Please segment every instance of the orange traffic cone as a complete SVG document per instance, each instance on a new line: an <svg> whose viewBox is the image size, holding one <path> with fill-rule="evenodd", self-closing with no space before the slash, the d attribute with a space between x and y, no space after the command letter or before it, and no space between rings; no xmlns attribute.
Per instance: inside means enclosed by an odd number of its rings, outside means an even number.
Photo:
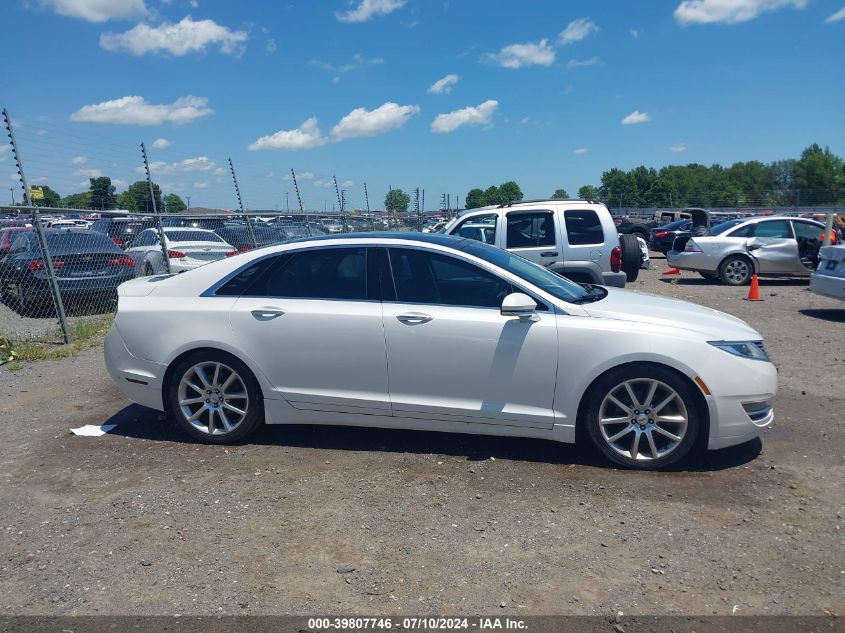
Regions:
<svg viewBox="0 0 845 633"><path fill-rule="evenodd" d="M758 279L757 273L753 273L748 295L746 300L751 301L764 301L760 297Z"/></svg>
<svg viewBox="0 0 845 633"><path fill-rule="evenodd" d="M669 268L662 273L662 275L680 275L681 271L677 268Z"/></svg>

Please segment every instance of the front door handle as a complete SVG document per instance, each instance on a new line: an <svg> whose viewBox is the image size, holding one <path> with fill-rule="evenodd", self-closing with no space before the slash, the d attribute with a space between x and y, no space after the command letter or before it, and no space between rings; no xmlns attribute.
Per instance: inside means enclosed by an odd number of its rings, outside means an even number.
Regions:
<svg viewBox="0 0 845 633"><path fill-rule="evenodd" d="M263 308L259 308L251 311L252 316L256 319L262 321L269 321L285 314L284 310L272 307L267 307Z"/></svg>
<svg viewBox="0 0 845 633"><path fill-rule="evenodd" d="M558 256L558 252L554 251L544 251L546 252L541 252L540 255L542 257L556 257Z"/></svg>
<svg viewBox="0 0 845 633"><path fill-rule="evenodd" d="M427 323L433 319L430 315L417 312L401 314L396 317L400 322L410 325L414 325Z"/></svg>

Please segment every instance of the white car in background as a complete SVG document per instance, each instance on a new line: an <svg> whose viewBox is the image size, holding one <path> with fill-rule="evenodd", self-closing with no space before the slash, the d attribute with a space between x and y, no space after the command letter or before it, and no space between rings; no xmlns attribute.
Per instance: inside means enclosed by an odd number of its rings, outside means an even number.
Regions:
<svg viewBox="0 0 845 633"><path fill-rule="evenodd" d="M200 229L188 227L167 227L163 229L169 264L169 273L179 273L237 254L237 250L211 230ZM141 231L134 239L125 252L136 260L136 276L146 276L168 273L168 269L166 264L157 229L152 228Z"/></svg>
<svg viewBox="0 0 845 633"><path fill-rule="evenodd" d="M810 281L810 288L813 292L845 301L845 245L821 247L819 254L819 264L816 271L811 274Z"/></svg>
<svg viewBox="0 0 845 633"><path fill-rule="evenodd" d="M612 462L631 468L656 469L675 463L696 447L716 449L755 439L772 421L778 373L766 355L759 332L735 317L682 301L571 281L517 255L471 239L434 234L353 234L303 239L240 254L181 275L138 278L120 285L118 310L105 343L105 363L112 378L129 400L170 414L187 434L201 441L219 444L239 441L262 424L330 424L542 438L561 442L588 441Z"/></svg>

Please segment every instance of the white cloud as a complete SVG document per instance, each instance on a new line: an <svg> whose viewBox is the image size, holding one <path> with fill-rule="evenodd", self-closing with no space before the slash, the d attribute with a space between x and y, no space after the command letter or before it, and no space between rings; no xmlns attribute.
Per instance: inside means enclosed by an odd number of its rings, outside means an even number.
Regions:
<svg viewBox="0 0 845 633"><path fill-rule="evenodd" d="M580 155L585 154L589 151L588 148L582 147L581 148L577 148L572 152L575 154Z"/></svg>
<svg viewBox="0 0 845 633"><path fill-rule="evenodd" d="M636 110L631 113L622 119L621 124L624 125L631 125L644 123L650 121L652 117L647 113Z"/></svg>
<svg viewBox="0 0 845 633"><path fill-rule="evenodd" d="M427 92L431 94L450 94L453 86L460 80L460 75L452 73L445 76L437 81L428 88Z"/></svg>
<svg viewBox="0 0 845 633"><path fill-rule="evenodd" d="M273 53L277 50L277 44L275 38L268 38L265 44L265 53L269 55Z"/></svg>
<svg viewBox="0 0 845 633"><path fill-rule="evenodd" d="M71 120L81 122L139 125L157 125L168 122L176 124L188 123L205 116L213 114L213 110L207 107L207 98L188 95L180 98L170 104L152 104L139 96L128 96L113 100L91 105L86 105L70 116Z"/></svg>
<svg viewBox="0 0 845 633"><path fill-rule="evenodd" d="M328 141L323 137L318 126L318 121L316 117L310 117L297 128L290 130L280 130L274 134L261 137L248 146L249 150L275 149L292 150L301 150L316 147L324 144Z"/></svg>
<svg viewBox="0 0 845 633"><path fill-rule="evenodd" d="M468 125L490 125L493 115L497 109L499 104L497 100L488 100L478 106L474 107L468 107L448 113L438 115L431 124L431 130L435 133L450 133L463 126Z"/></svg>
<svg viewBox="0 0 845 633"><path fill-rule="evenodd" d="M150 163L150 172L156 176L178 173L193 172L213 172L217 174L224 172L223 168L218 167L216 162L205 156L200 156L170 163L163 161L154 161ZM143 173L144 167L138 167L137 172Z"/></svg>
<svg viewBox="0 0 845 633"><path fill-rule="evenodd" d="M315 176L313 173L305 171L296 175L297 182L298 181L314 180ZM291 182L293 180L293 176L289 173L282 178L282 180Z"/></svg>
<svg viewBox="0 0 845 633"><path fill-rule="evenodd" d="M546 39L542 39L538 42L521 43L513 44L504 47L497 53L488 53L483 57L484 61L495 63L502 67L516 69L524 66L535 65L551 66L555 60L555 52Z"/></svg>
<svg viewBox="0 0 845 633"><path fill-rule="evenodd" d="M367 21L374 17L386 15L400 8L405 5L406 0L361 0L358 6L345 12L335 12L335 16L339 21L349 23L358 23Z"/></svg>
<svg viewBox="0 0 845 633"><path fill-rule="evenodd" d="M669 147L670 151L674 153L680 153L686 151L687 148L685 143L681 142L673 145Z"/></svg>
<svg viewBox="0 0 845 633"><path fill-rule="evenodd" d="M845 6L843 8L829 16L825 21L825 23L834 23L845 19Z"/></svg>
<svg viewBox="0 0 845 633"><path fill-rule="evenodd" d="M203 189L207 188L209 183L205 181L200 181L202 182L197 182L193 183L193 187L196 189Z"/></svg>
<svg viewBox="0 0 845 633"><path fill-rule="evenodd" d="M334 188L334 179L318 179L313 182L314 186L322 188Z"/></svg>
<svg viewBox="0 0 845 633"><path fill-rule="evenodd" d="M241 52L243 43L250 37L243 31L234 31L209 19L194 21L189 15L177 23L166 22L154 27L142 22L124 33L103 33L100 37L100 47L110 51L126 51L136 56L152 53L166 52L176 56L183 56L189 53L202 52L209 46L218 46L220 51L228 54Z"/></svg>
<svg viewBox="0 0 845 633"><path fill-rule="evenodd" d="M125 19L140 15L144 15L148 13L144 0L39 0L40 4L62 15L81 18L91 22L103 22L113 19Z"/></svg>
<svg viewBox="0 0 845 633"><path fill-rule="evenodd" d="M590 35L599 31L599 27L594 22L587 18L582 18L571 21L564 30L559 33L557 41L559 45L566 45L583 40Z"/></svg>
<svg viewBox="0 0 845 633"><path fill-rule="evenodd" d="M642 33L641 29L632 28L628 30L630 34L634 39L639 39L639 38Z"/></svg>
<svg viewBox="0 0 845 633"><path fill-rule="evenodd" d="M597 56L593 56L593 57L581 60L573 59L569 60L566 65L567 69L575 69L583 67L587 67L602 64L601 59Z"/></svg>
<svg viewBox="0 0 845 633"><path fill-rule="evenodd" d="M85 164L88 160L88 158L83 155L82 155L74 157L71 161L71 164L76 165L80 165Z"/></svg>
<svg viewBox="0 0 845 633"><path fill-rule="evenodd" d="M350 62L343 64L336 64L316 59L312 59L307 64L335 74L332 82L337 83L340 79L340 75L362 68L369 65L380 65L384 63L384 59L379 57L371 58L366 58L360 54L355 54Z"/></svg>
<svg viewBox="0 0 845 633"><path fill-rule="evenodd" d="M122 188L127 186L128 185L127 181L121 179L113 178L111 181L112 185L117 188Z"/></svg>
<svg viewBox="0 0 845 633"><path fill-rule="evenodd" d="M420 108L415 105L409 105L401 106L392 102L386 102L381 106L371 111L361 107L355 109L342 118L333 128L331 134L337 140L382 134L402 126L413 116L420 112Z"/></svg>
<svg viewBox="0 0 845 633"><path fill-rule="evenodd" d="M152 149L165 149L171 145L170 141L164 138L157 138L151 145Z"/></svg>
<svg viewBox="0 0 845 633"><path fill-rule="evenodd" d="M10 157L12 148L10 144L4 144L0 146L0 161L4 161Z"/></svg>
<svg viewBox="0 0 845 633"><path fill-rule="evenodd" d="M342 188L350 188L354 185L354 181L350 180L345 180L338 184Z"/></svg>
<svg viewBox="0 0 845 633"><path fill-rule="evenodd" d="M528 116L524 116L526 117L521 118L519 122L520 124L525 125L531 122L531 118Z"/></svg>
<svg viewBox="0 0 845 633"><path fill-rule="evenodd" d="M102 176L103 174L99 169L91 168L85 169L79 169L72 174L75 176L80 176L88 178L97 178Z"/></svg>
<svg viewBox="0 0 845 633"><path fill-rule="evenodd" d="M696 24L712 24L716 23L735 24L753 20L763 13L777 10L787 7L802 9L806 6L808 0L683 0L674 11L674 17L681 25Z"/></svg>

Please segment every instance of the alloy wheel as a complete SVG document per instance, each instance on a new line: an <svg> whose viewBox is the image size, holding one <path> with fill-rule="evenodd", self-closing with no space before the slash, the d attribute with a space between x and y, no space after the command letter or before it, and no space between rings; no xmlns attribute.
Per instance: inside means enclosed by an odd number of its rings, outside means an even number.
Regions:
<svg viewBox="0 0 845 633"><path fill-rule="evenodd" d="M733 259L725 264L725 275L728 279L731 282L738 285L746 281L750 274L750 268L748 262L743 259Z"/></svg>
<svg viewBox="0 0 845 633"><path fill-rule="evenodd" d="M235 431L243 422L249 410L249 400L248 391L242 378L235 370L223 363L212 361L198 363L190 367L183 375L180 381L177 392L179 412L187 423L200 432L207 435L227 435Z"/></svg>
<svg viewBox="0 0 845 633"><path fill-rule="evenodd" d="M602 438L615 453L630 460L648 461L666 457L678 448L686 435L689 419L688 412L681 396L671 387L662 381L651 378L626 380L614 387L605 395L599 410L599 429Z"/></svg>

